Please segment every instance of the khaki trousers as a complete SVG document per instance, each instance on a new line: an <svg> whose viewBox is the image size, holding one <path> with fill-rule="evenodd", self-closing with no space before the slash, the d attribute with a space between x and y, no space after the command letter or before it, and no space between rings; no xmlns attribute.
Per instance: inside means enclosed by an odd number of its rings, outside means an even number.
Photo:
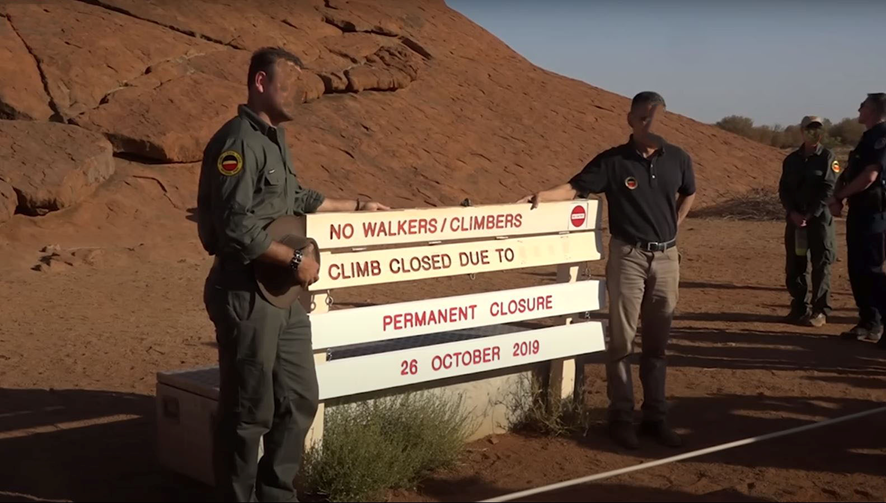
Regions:
<svg viewBox="0 0 886 503"><path fill-rule="evenodd" d="M678 300L679 274L679 254L676 246L664 252L648 252L615 238L611 238L607 268L607 281L610 303L610 316L607 372L610 421L633 421L634 403L633 385L629 358L633 352L633 343L637 333L638 321L642 321L642 353L640 365L640 374L644 395L643 408L644 421L663 421L667 413L665 389L666 373L666 350L674 311Z"/></svg>

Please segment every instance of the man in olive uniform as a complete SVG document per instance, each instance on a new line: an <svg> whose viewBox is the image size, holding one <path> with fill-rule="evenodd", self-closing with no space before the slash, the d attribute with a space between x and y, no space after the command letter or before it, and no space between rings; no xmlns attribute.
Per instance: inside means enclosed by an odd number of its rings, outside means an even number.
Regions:
<svg viewBox="0 0 886 503"><path fill-rule="evenodd" d="M836 256L834 220L826 203L833 194L840 167L833 152L820 144L824 134L822 118L808 115L801 120L801 130L804 136L804 144L785 158L779 188L779 197L787 213L787 221L785 237L786 255L786 286L793 299L790 312L786 319L790 323L802 323L816 327L822 327L831 311L829 300L831 268ZM807 265L810 254L812 261L812 280L811 311L807 279Z"/></svg>
<svg viewBox="0 0 886 503"><path fill-rule="evenodd" d="M638 448L639 443L633 422L635 405L630 362L639 322L642 318L642 354L640 364L640 375L644 390L642 433L669 447L680 447L683 439L667 425L666 378L666 352L673 316L678 299L680 261L677 246L678 227L688 214L695 196L696 186L691 159L687 153L655 133L657 123L665 108L664 98L653 92L640 92L632 101L626 120L634 133L626 143L599 154L568 182L522 199L536 207L539 202L571 200L577 195L605 193L608 204L611 236L606 274L609 296L609 331L607 373L610 435L617 444L631 450Z"/></svg>
<svg viewBox="0 0 886 503"><path fill-rule="evenodd" d="M883 172L886 167L886 93L871 93L862 103L859 109L859 122L865 125L867 129L856 148L851 152L848 167L838 181L836 191L830 203L832 213L838 215L842 212L844 200L848 201L847 229L848 263L850 281L860 317L858 325L840 336L845 339L853 339L879 341L878 346L886 350L886 339L881 337L886 306L886 275L883 268L886 263L886 184Z"/></svg>
<svg viewBox="0 0 886 503"><path fill-rule="evenodd" d="M287 215L300 215L320 211L344 211L389 209L377 203L331 199L299 185L280 123L292 120L301 101L302 65L297 57L279 48L264 48L253 54L248 72L248 103L213 136L204 152L198 192L198 230L202 245L216 259L206 281L204 299L208 315L216 327L221 378L214 458L218 496L227 501L296 501L293 482L301 461L305 438L318 408L318 385L314 366L310 324L307 313L298 301L286 310L273 306L259 291L252 266L257 260L280 266L280 274L294 274L303 288L318 280L319 266L308 249L296 250L272 240L266 229L275 219ZM264 436L264 455L258 463L259 444Z"/></svg>

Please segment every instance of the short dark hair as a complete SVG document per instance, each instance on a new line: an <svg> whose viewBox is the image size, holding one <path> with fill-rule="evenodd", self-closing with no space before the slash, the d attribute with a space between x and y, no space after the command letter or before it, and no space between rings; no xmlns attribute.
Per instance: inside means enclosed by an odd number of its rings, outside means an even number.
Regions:
<svg viewBox="0 0 886 503"><path fill-rule="evenodd" d="M275 78L274 71L274 67L278 60L282 59L291 62L300 68L304 68L303 62L296 56L290 52L280 47L265 47L255 51L252 55L248 72L248 77L247 86L251 88L254 84L256 74L264 71L272 82Z"/></svg>
<svg viewBox="0 0 886 503"><path fill-rule="evenodd" d="M666 104L664 98L658 93L650 91L645 91L637 94L633 99L631 105L632 110L636 107L642 105L659 105L666 108Z"/></svg>
<svg viewBox="0 0 886 503"><path fill-rule="evenodd" d="M869 93L867 99L874 107L875 111L878 113L879 117L886 117L886 93Z"/></svg>

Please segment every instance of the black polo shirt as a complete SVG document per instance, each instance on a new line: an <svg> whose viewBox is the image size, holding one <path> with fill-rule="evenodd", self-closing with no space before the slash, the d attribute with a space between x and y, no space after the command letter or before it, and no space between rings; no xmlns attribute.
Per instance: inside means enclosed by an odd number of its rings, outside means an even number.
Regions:
<svg viewBox="0 0 886 503"><path fill-rule="evenodd" d="M605 193L608 203L610 231L613 236L628 243L645 242L667 242L675 239L677 232L676 193L686 196L694 194L696 189L693 167L689 155L678 147L667 143L648 158L644 158L637 150L631 138L627 143L599 154L579 173L570 180L570 184L582 195Z"/></svg>
<svg viewBox="0 0 886 503"><path fill-rule="evenodd" d="M849 217L878 214L886 210L886 193L883 186L883 171L886 167L886 123L880 123L866 131L856 148L850 153L848 166L840 181L841 185L847 185L864 172L868 166L875 165L879 166L880 176L869 188L848 198L849 210Z"/></svg>

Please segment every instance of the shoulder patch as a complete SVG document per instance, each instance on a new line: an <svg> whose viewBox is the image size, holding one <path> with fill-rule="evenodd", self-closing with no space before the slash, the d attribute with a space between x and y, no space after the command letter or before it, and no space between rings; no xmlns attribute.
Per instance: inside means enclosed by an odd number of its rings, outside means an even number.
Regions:
<svg viewBox="0 0 886 503"><path fill-rule="evenodd" d="M229 150L222 153L219 157L217 162L217 166L220 173L225 176L234 176L240 173L243 167L243 160L240 153L232 150Z"/></svg>
<svg viewBox="0 0 886 503"><path fill-rule="evenodd" d="M831 164L831 168L835 173L839 173L841 172L841 168L837 160L835 160L837 159L833 160Z"/></svg>
<svg viewBox="0 0 886 503"><path fill-rule="evenodd" d="M877 142L874 147L874 148L878 150L883 149L886 145L886 137L884 137L877 141Z"/></svg>

